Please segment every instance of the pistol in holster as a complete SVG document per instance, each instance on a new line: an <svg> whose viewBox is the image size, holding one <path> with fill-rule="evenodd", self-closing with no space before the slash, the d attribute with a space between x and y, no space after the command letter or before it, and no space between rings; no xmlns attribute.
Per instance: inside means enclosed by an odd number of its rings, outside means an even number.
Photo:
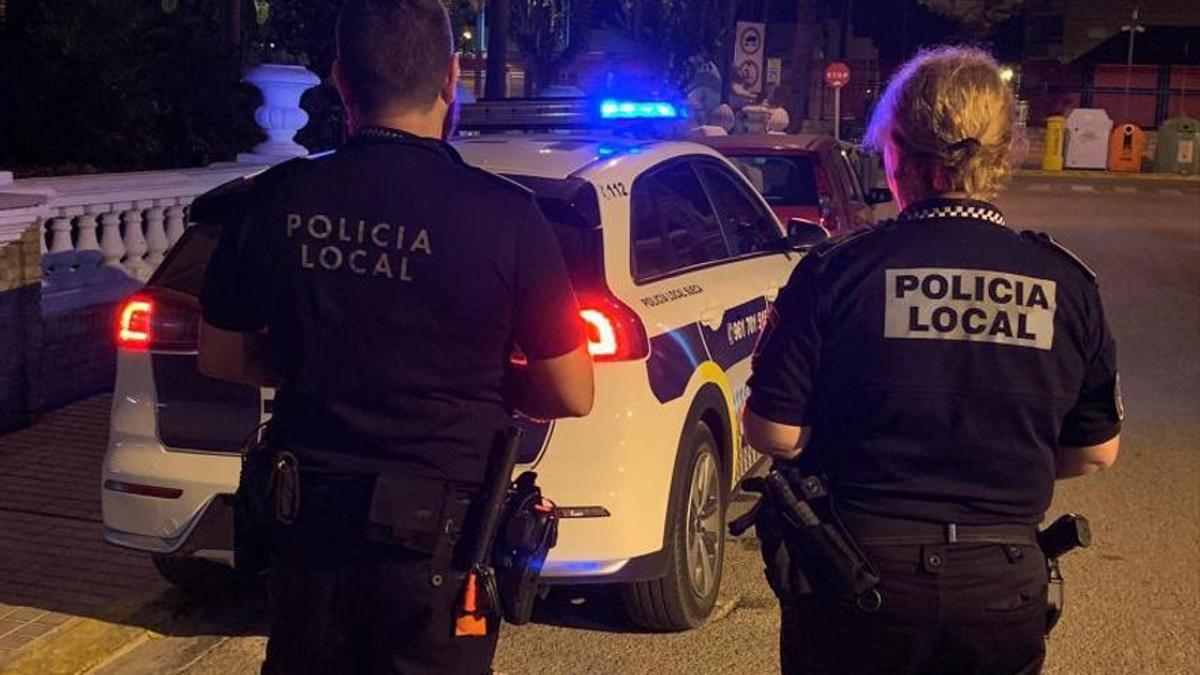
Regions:
<svg viewBox="0 0 1200 675"><path fill-rule="evenodd" d="M530 620L539 585L541 571L549 551L557 542L558 521L553 503L543 497L534 472L524 471L514 482L512 478L522 430L514 426L509 428L501 450L493 454L488 463L483 494L475 525L472 529L473 547L456 622L455 634L460 637L481 636L489 633L489 621L494 628L500 618L514 624L524 624Z"/></svg>
<svg viewBox="0 0 1200 675"><path fill-rule="evenodd" d="M1065 586L1058 559L1066 553L1077 548L1085 548L1091 544L1090 523L1086 517L1078 514L1065 514L1037 534L1038 544L1046 559L1049 582L1047 596L1047 605L1045 634L1048 637L1062 615L1065 604Z"/></svg>
<svg viewBox="0 0 1200 675"><path fill-rule="evenodd" d="M856 602L865 611L876 611L883 601L878 586L880 578L877 570L833 513L829 494L821 480L814 476L802 476L790 469L783 469L776 465L764 476L743 480L743 489L762 495L753 510L730 524L730 533L737 536L754 524L763 544L763 556L768 582L779 599L784 601L816 591L814 584L838 597Z"/></svg>

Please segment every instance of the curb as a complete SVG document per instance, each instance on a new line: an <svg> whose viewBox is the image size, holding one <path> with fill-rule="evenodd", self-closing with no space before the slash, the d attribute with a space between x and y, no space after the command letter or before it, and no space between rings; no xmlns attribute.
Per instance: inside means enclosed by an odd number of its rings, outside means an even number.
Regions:
<svg viewBox="0 0 1200 675"><path fill-rule="evenodd" d="M152 633L147 629L116 624L94 619L78 619L67 624L59 631L44 641L35 644L9 664L4 670L5 675L75 675L86 671L98 665L115 653L119 653L130 645L148 638Z"/></svg>
<svg viewBox="0 0 1200 675"><path fill-rule="evenodd" d="M1190 175L1159 173L1137 173L1111 172L1099 170L1077 170L1050 171L1039 169L1016 169L1013 175L1018 178L1043 178L1084 179L1120 181L1135 181L1200 183L1200 175Z"/></svg>
<svg viewBox="0 0 1200 675"><path fill-rule="evenodd" d="M147 611L153 612L155 595L122 603L116 619L109 621L92 618L76 618L66 623L56 631L33 643L0 669L6 675L78 675L103 664L108 659L129 649L134 645L159 636L155 631L141 626L124 624L119 622L147 616Z"/></svg>

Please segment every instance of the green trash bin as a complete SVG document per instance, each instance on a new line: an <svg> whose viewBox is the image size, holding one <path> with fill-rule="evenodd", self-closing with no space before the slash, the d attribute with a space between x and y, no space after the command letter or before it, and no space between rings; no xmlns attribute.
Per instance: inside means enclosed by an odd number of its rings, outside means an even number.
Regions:
<svg viewBox="0 0 1200 675"><path fill-rule="evenodd" d="M1174 173L1189 175L1200 173L1200 121L1186 116L1165 120L1158 129L1157 148L1155 155L1154 171L1161 173Z"/></svg>

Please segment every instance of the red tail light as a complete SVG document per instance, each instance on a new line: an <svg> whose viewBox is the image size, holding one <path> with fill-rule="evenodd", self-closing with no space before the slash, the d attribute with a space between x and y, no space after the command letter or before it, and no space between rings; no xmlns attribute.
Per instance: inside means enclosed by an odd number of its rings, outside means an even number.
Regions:
<svg viewBox="0 0 1200 675"><path fill-rule="evenodd" d="M192 296L165 289L157 288L146 290L126 300L117 311L116 342L119 348L132 351L193 351L197 350L200 313L198 301Z"/></svg>
<svg viewBox="0 0 1200 675"><path fill-rule="evenodd" d="M595 361L619 361L640 359L649 355L649 344L645 329L639 317L627 306L609 295L584 295L579 298L581 313L587 335L589 351Z"/></svg>

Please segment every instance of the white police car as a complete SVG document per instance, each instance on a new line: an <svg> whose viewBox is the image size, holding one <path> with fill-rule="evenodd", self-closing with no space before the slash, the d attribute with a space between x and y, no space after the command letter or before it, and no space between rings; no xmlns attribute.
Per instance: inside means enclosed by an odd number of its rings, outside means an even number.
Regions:
<svg viewBox="0 0 1200 675"><path fill-rule="evenodd" d="M743 176L714 150L697 144L631 139L605 133L539 135L483 135L454 143L466 161L506 176L533 190L556 230L575 283L596 364L596 406L589 417L528 426L520 463L537 471L544 492L559 505L560 537L542 572L545 584L621 583L630 616L640 625L661 630L687 629L703 622L713 607L721 578L725 505L735 483L760 458L742 442L737 413L745 397L752 350L772 300L798 260L770 209ZM164 577L185 588L203 589L220 582L231 544L231 500L240 467L239 449L270 411L271 392L217 381L201 375L196 368L197 295L206 261L216 243L215 226L192 226L140 293L126 302L120 313L118 370L103 483L104 536L111 543L152 553ZM668 104L606 103L605 112L630 117L675 114Z"/></svg>

